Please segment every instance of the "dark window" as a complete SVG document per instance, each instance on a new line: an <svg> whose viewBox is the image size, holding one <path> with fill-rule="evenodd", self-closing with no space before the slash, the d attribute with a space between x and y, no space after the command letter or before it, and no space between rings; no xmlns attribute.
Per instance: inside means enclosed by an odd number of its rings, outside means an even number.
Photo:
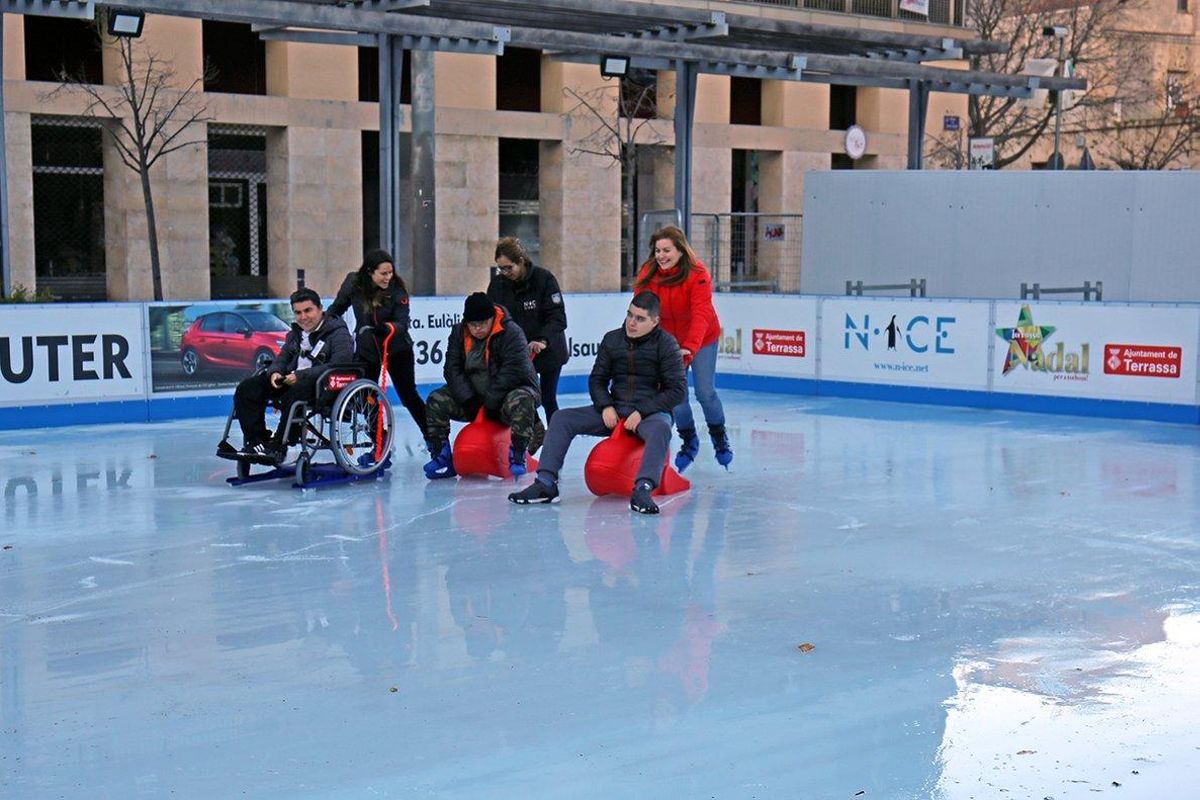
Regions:
<svg viewBox="0 0 1200 800"><path fill-rule="evenodd" d="M836 170L841 170L854 169L854 160L848 155L844 153L831 153L831 169Z"/></svg>
<svg viewBox="0 0 1200 800"><path fill-rule="evenodd" d="M657 115L657 71L641 68L632 68L620 82L621 100L619 112L622 117L633 119L654 119Z"/></svg>
<svg viewBox="0 0 1200 800"><path fill-rule="evenodd" d="M730 123L742 125L762 125L762 84L761 80L754 78L732 77L730 81Z"/></svg>
<svg viewBox="0 0 1200 800"><path fill-rule="evenodd" d="M48 291L63 300L106 300L102 131L98 126L71 124L67 120L48 118L41 124L36 117L31 129L34 218L35 270L38 289Z"/></svg>
<svg viewBox="0 0 1200 800"><path fill-rule="evenodd" d="M248 24L204 20L202 24L203 52L208 73L205 78L204 91L215 92L260 95L266 95L266 55L265 44Z"/></svg>
<svg viewBox="0 0 1200 800"><path fill-rule="evenodd" d="M380 176L379 155L380 137L378 131L363 131L361 135L363 228L363 252L376 247L389 246L381 240L380 220Z"/></svg>
<svg viewBox="0 0 1200 800"><path fill-rule="evenodd" d="M1189 0L1177 0L1177 11L1185 13L1189 11Z"/></svg>
<svg viewBox="0 0 1200 800"><path fill-rule="evenodd" d="M89 21L25 15L24 23L26 79L33 81L58 81L60 74L64 73L88 83L103 84L103 74L100 41L94 24Z"/></svg>
<svg viewBox="0 0 1200 800"><path fill-rule="evenodd" d="M265 296L267 288L266 173L266 137L264 129L210 126L208 142L210 256L210 295L215 299Z"/></svg>
<svg viewBox="0 0 1200 800"><path fill-rule="evenodd" d="M221 320L224 314L213 314L205 316L201 319L201 323L199 329L206 332L219 332L222 328Z"/></svg>
<svg viewBox="0 0 1200 800"><path fill-rule="evenodd" d="M499 143L498 167L499 171L499 235L520 238L532 260L537 264L540 254L539 231L539 142L535 140L500 138Z"/></svg>
<svg viewBox="0 0 1200 800"><path fill-rule="evenodd" d="M733 281L752 279L756 270L757 258L756 214L758 210L758 198L760 159L759 151L734 149L732 153L732 182L731 209L733 213L729 227L729 242L730 276Z"/></svg>
<svg viewBox="0 0 1200 800"><path fill-rule="evenodd" d="M380 98L379 67L379 52L377 47L358 47L359 75L359 100L363 102L378 102ZM404 49L402 59L403 78L400 89L400 104L411 104L411 51Z"/></svg>
<svg viewBox="0 0 1200 800"><path fill-rule="evenodd" d="M845 130L856 123L856 114L857 94L855 86L830 84L830 103L829 126L830 130Z"/></svg>
<svg viewBox="0 0 1200 800"><path fill-rule="evenodd" d="M496 107L500 110L539 112L541 108L541 51L520 48L506 48L504 54L497 58L496 73Z"/></svg>

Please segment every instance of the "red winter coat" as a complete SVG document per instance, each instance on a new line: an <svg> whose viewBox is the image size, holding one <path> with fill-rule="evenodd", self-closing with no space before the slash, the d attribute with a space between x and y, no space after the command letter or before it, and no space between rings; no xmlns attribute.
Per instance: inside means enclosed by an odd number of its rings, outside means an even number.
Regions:
<svg viewBox="0 0 1200 800"><path fill-rule="evenodd" d="M720 323L712 301L712 282L705 265L696 261L684 282L674 285L663 285L656 279L635 292L643 289L653 291L659 298L661 305L661 326L677 340L681 348L689 350L693 355L701 348L718 340L720 333ZM635 286L639 286L649 267L644 265L639 272Z"/></svg>

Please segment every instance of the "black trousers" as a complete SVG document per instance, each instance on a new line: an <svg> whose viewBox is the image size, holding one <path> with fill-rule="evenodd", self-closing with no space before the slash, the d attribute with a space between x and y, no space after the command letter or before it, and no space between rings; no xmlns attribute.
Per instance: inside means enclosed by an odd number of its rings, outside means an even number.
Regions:
<svg viewBox="0 0 1200 800"><path fill-rule="evenodd" d="M390 381L405 408L424 435L426 427L426 415L425 404L417 390L415 382L415 358L412 346L400 343L393 338L387 357L388 373ZM371 331L364 331L359 334L356 346L356 356L363 363L366 377L376 381L379 377L380 367L380 339Z"/></svg>
<svg viewBox="0 0 1200 800"><path fill-rule="evenodd" d="M315 396L316 383L322 370L316 368L300 371L294 384L277 389L270 384L270 373L260 373L242 380L236 388L234 396L234 412L243 433L243 441L248 444L268 441L270 437L265 421L265 411L270 399L276 398L282 411L280 428L276 436L282 439L282 427L286 422L288 411L293 403L300 400L312 400Z"/></svg>
<svg viewBox="0 0 1200 800"><path fill-rule="evenodd" d="M549 425L551 418L558 409L557 398L557 388L562 368L562 365L548 366L539 366L535 358L535 367L539 380L539 390L541 397L541 404L545 412L547 426Z"/></svg>

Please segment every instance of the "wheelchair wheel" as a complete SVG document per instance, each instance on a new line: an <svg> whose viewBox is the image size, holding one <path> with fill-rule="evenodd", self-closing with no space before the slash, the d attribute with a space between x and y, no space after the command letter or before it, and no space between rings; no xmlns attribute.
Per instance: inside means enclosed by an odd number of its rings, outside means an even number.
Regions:
<svg viewBox="0 0 1200 800"><path fill-rule="evenodd" d="M311 476L311 465L309 457L305 454L301 454L297 459L295 463L295 468L294 479L297 484L303 485L308 483Z"/></svg>
<svg viewBox="0 0 1200 800"><path fill-rule="evenodd" d="M333 405L330 421L332 450L339 466L351 474L368 475L377 471L390 452L394 433L393 411L386 396L373 381L361 379L353 382L339 393ZM378 449L376 440L380 420L382 421L381 438Z"/></svg>

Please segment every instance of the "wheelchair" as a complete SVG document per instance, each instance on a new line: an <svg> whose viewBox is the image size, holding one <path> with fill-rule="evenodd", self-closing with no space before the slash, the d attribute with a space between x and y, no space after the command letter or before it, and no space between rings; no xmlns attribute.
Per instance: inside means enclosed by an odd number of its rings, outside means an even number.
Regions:
<svg viewBox="0 0 1200 800"><path fill-rule="evenodd" d="M300 451L293 461L266 461L258 457L243 455L228 442L235 417L232 404L216 455L236 462L236 476L226 480L233 486L285 477L294 477L293 487L305 488L377 478L383 475L391 464L390 454L394 435L394 413L386 393L376 382L363 377L363 369L358 366L327 367L318 377L314 399L296 401L286 410L272 401L267 406L276 408L284 418L285 443L299 445ZM325 450L332 454L333 461L317 462L316 457ZM252 467L257 464L270 467L269 471L253 474Z"/></svg>

